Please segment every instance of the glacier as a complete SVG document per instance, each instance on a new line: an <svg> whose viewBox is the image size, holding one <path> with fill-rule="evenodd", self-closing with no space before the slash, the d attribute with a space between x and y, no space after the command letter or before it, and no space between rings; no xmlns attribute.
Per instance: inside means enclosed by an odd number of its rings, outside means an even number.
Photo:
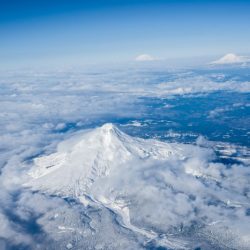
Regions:
<svg viewBox="0 0 250 250"><path fill-rule="evenodd" d="M163 142L153 139L142 139L126 134L113 124L109 123L97 128L78 132L70 138L58 144L56 152L35 158L34 163L28 173L29 178L22 186L33 191L67 199L74 199L83 207L87 209L91 208L106 209L115 216L118 226L127 230L135 237L142 238L142 247L153 245L167 249L193 249L198 246L202 246L202 249L232 249L250 249L250 224L248 213L250 205L250 173L249 168L234 164L229 166L216 162L216 156L212 148L188 144ZM67 230L61 226L59 230ZM108 223L114 223L111 219Z"/></svg>

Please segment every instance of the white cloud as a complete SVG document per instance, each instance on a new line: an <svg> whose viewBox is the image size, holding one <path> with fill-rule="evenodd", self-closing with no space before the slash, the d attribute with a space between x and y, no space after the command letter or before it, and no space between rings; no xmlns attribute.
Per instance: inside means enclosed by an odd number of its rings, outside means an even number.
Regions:
<svg viewBox="0 0 250 250"><path fill-rule="evenodd" d="M228 53L230 54L227 54L217 60L212 62L212 64L234 64L250 62L250 58L245 56L240 56L232 53Z"/></svg>
<svg viewBox="0 0 250 250"><path fill-rule="evenodd" d="M138 55L135 59L135 61L141 61L139 62L146 61L152 61L157 60L155 58L148 54L140 54L142 55Z"/></svg>
<svg viewBox="0 0 250 250"><path fill-rule="evenodd" d="M184 73L179 73L177 78L173 80L162 82L156 85L156 87L149 90L152 93L146 93L149 95L153 96L153 95L157 96L178 95L206 93L217 91L228 91L243 92L248 93L250 90L250 86L249 82L245 81L237 81L229 79L230 80L220 81L216 80L213 76L209 75L204 75L196 74L191 72L188 76Z"/></svg>

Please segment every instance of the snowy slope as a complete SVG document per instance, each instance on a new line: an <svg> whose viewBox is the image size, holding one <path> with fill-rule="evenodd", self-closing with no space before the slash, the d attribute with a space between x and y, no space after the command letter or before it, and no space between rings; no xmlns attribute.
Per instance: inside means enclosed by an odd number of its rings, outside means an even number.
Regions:
<svg viewBox="0 0 250 250"><path fill-rule="evenodd" d="M119 130L112 124L105 124L105 125L93 131L85 133L77 139L73 138L60 144L57 152L51 155L35 159L35 166L29 174L35 179L32 183L35 187L48 190L67 196L78 196L86 192L97 179L108 175L117 168L120 168L124 163L128 164L130 161L138 159L144 161L148 158L162 160L167 159L173 155L178 156L182 159L181 149L173 145L171 146L160 142L144 140L130 137Z"/></svg>
<svg viewBox="0 0 250 250"><path fill-rule="evenodd" d="M229 245L244 249L250 246L249 237L250 228L249 217L245 214L250 205L249 198L249 179L250 173L248 169L240 166L233 166L226 168L223 164L213 163L214 156L212 149L189 145L159 142L161 141L134 138L125 134L112 124L106 124L101 127L83 133L59 144L56 153L35 159L34 166L29 173L32 179L25 185L35 190L67 197L75 197L86 206L90 204L108 208L116 215L121 226L143 236L149 240L157 241L159 245L175 249L182 249L189 248L190 238L188 234L192 233L192 240L196 237L205 241L212 238L216 244L225 246Z"/></svg>

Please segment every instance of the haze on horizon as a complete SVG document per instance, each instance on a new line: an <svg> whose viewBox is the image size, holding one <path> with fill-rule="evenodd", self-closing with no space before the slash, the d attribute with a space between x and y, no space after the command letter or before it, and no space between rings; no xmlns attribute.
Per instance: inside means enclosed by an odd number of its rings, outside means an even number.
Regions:
<svg viewBox="0 0 250 250"><path fill-rule="evenodd" d="M215 60L227 53L235 53L243 56L249 54L250 33L248 31L250 24L250 1L210 1L158 0L154 1L144 0L132 0L116 1L112 0L80 1L57 0L53 1L10 0L1 3L0 12L0 49L1 67L17 67L54 65L58 66L120 62L129 62L140 56L148 58L167 59L211 57Z"/></svg>

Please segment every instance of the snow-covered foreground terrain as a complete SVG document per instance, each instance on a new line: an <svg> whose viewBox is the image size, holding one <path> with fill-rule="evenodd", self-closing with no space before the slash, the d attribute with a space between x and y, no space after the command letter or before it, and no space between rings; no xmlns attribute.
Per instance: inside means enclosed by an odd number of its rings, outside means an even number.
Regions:
<svg viewBox="0 0 250 250"><path fill-rule="evenodd" d="M204 249L250 249L250 222L249 218L250 196L249 190L250 182L250 169L242 165L225 165L216 162L216 156L211 148L177 143L166 143L150 139L146 140L132 137L124 133L112 124L106 124L101 127L81 132L59 144L55 153L34 159L34 165L28 173L30 177L23 186L36 192L60 198L75 200L77 206L82 206L86 211L90 211L84 220L89 226L80 228L77 218L71 220L71 226L67 228L67 215L64 211L64 219L58 227L57 233L48 227L52 222L48 223L47 230L53 231L53 238L60 234L73 233L81 237L82 245L91 249L131 249L164 247L168 249L193 249L197 247ZM107 246L107 240L103 239L98 244L87 236L90 229L93 237L101 235L112 238L112 230L120 232L111 245ZM68 249L73 248L75 243L65 244ZM59 216L59 212L52 216L54 221ZM68 218L72 217L69 211Z"/></svg>

